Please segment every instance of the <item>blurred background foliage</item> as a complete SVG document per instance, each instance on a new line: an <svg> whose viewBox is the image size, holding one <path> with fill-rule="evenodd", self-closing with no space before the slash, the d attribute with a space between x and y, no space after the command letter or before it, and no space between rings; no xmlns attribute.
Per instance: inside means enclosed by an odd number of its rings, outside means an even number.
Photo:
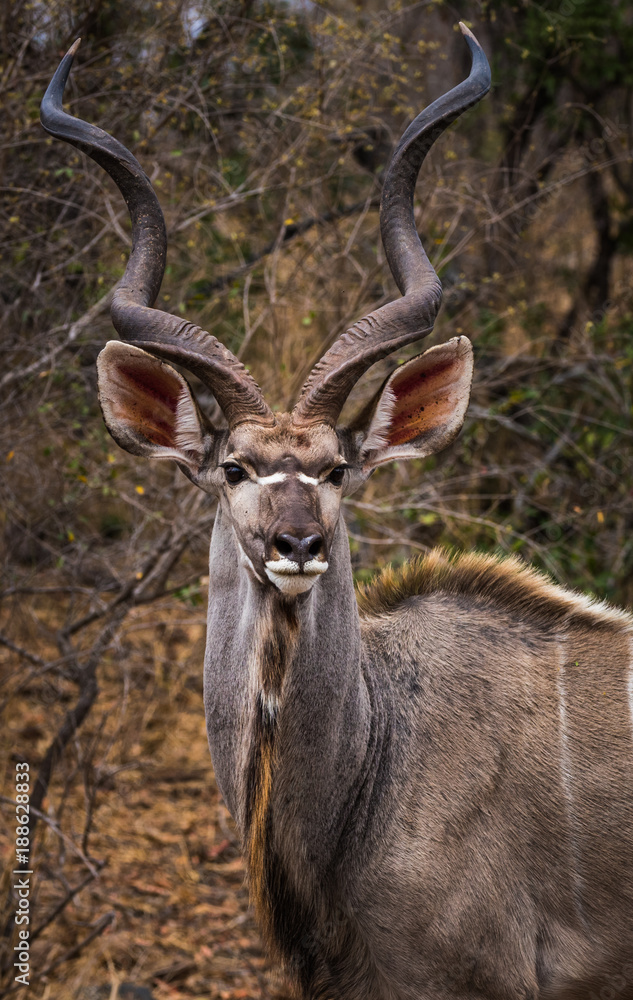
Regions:
<svg viewBox="0 0 633 1000"><path fill-rule="evenodd" d="M34 860L39 872L36 996L80 996L92 984L136 975L159 996L282 996L259 951L240 881L238 845L211 785L200 699L207 546L214 507L169 466L135 461L118 449L103 427L96 397L95 357L113 332L107 315L112 289L124 271L130 240L126 210L115 187L91 160L45 135L38 122L40 99L59 59L78 35L83 39L66 92L66 109L116 134L141 160L159 195L169 230L169 263L157 306L188 317L217 336L249 365L273 405L288 407L317 357L354 319L397 294L378 239L379 186L393 145L412 116L468 73L468 55L455 23L465 19L491 56L494 91L440 140L422 171L415 204L419 231L444 284L445 299L432 343L464 332L475 342L476 380L467 423L456 445L434 459L386 467L345 504L357 577L437 545L518 554L564 583L626 605L633 602L632 336L633 170L633 8L624 0L550 0L374 3L241 0L5 0L0 13L0 249L2 330L0 380L0 523L3 569L0 640L7 777L17 758L31 762ZM168 915L145 885L134 905L117 896L125 851L107 835L141 799L150 781L147 810L165 809L159 850L170 851L174 795L184 837L207 824L183 876L178 851L164 859ZM417 349L375 366L345 410L350 417L397 363ZM187 920L191 938L157 946L159 927L181 928ZM197 385L201 404L213 415L215 402ZM4 832L10 850L12 813L7 805ZM143 861L140 833L129 864ZM5 988L13 981L5 951Z"/></svg>

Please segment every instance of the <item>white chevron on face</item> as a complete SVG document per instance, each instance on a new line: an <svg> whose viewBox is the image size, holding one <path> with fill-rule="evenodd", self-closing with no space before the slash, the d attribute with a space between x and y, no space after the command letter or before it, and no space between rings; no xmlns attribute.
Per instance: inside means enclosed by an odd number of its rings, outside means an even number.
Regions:
<svg viewBox="0 0 633 1000"><path fill-rule="evenodd" d="M257 477L255 478L255 482L259 485L264 486L284 482L287 478L287 473L282 472L278 472L267 476Z"/></svg>

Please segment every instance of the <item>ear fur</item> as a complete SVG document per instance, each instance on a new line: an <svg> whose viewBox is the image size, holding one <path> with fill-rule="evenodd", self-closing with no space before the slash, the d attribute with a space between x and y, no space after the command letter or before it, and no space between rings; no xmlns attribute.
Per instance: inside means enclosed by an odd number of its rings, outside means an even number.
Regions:
<svg viewBox="0 0 633 1000"><path fill-rule="evenodd" d="M97 358L99 399L105 423L112 436L122 448L133 454L151 458L172 459L184 465L193 473L199 471L205 452L201 418L188 383L174 368L137 347L110 340Z"/></svg>
<svg viewBox="0 0 633 1000"><path fill-rule="evenodd" d="M469 401L473 369L473 357L472 346L466 337L459 337L432 348L396 369L385 384L379 398L361 448L361 457L364 471L368 472L379 465L395 459L421 457L438 452L452 441L461 428Z"/></svg>

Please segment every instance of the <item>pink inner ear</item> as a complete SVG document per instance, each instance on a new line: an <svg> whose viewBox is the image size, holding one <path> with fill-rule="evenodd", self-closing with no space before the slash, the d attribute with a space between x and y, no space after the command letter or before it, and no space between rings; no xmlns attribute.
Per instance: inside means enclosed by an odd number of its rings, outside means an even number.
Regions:
<svg viewBox="0 0 633 1000"><path fill-rule="evenodd" d="M182 391L182 387L177 377L158 361L152 362L146 358L129 356L124 360L120 360L109 374L109 380L116 385L116 392L109 394L114 418L126 423L152 443L171 448L177 447L176 434L176 417L178 401Z"/></svg>
<svg viewBox="0 0 633 1000"><path fill-rule="evenodd" d="M397 400L391 414L387 445L394 446L409 442L434 429L448 423L453 410L455 397L452 391L458 386L463 369L460 358L455 355L436 359L425 354L403 367L401 376L396 372L389 384Z"/></svg>

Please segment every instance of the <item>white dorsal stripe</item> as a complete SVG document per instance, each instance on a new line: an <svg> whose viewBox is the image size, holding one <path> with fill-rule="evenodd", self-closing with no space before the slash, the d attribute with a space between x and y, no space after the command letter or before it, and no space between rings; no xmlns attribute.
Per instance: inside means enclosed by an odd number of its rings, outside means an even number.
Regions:
<svg viewBox="0 0 633 1000"><path fill-rule="evenodd" d="M282 472L278 472L267 476L259 477L255 477L255 482L259 485L268 485L285 481L287 477L287 473Z"/></svg>

